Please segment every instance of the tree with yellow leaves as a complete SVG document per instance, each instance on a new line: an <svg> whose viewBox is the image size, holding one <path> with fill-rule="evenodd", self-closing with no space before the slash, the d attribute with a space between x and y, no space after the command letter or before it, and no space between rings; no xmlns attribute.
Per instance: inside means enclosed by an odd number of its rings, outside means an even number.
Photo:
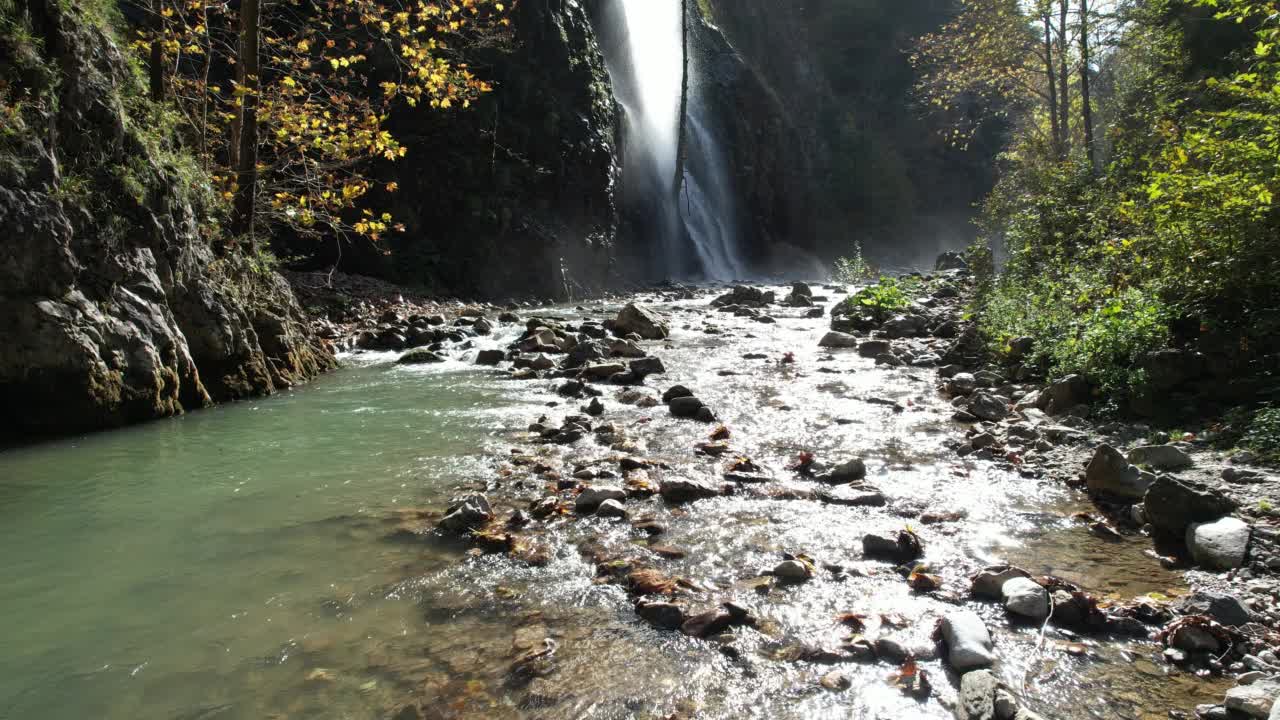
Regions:
<svg viewBox="0 0 1280 720"><path fill-rule="evenodd" d="M238 8L211 0L153 0L154 22L140 32L135 46L149 61L153 96L171 98L223 198L231 203L231 230L251 243L261 230L282 227L301 234L342 236L350 232L375 239L398 226L388 214L375 215L361 203L374 186L368 174L374 160L398 160L407 152L384 125L396 105L444 110L464 108L492 88L457 57L456 48L473 43L509 42L509 12L518 0L239 0ZM394 193L394 182L383 188Z"/></svg>

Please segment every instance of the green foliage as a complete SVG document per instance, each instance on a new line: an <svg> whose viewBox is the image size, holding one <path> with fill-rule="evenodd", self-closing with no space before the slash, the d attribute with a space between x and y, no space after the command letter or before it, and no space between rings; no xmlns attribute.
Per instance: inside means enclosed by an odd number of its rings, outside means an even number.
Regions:
<svg viewBox="0 0 1280 720"><path fill-rule="evenodd" d="M881 323L894 314L908 307L910 303L906 290L912 286L911 282L890 277L882 276L877 283L862 289L845 300L837 308L836 314L871 316Z"/></svg>
<svg viewBox="0 0 1280 720"><path fill-rule="evenodd" d="M1261 459L1273 463L1280 462L1280 406L1268 406L1258 411L1249 423L1248 428L1241 440L1242 446L1257 453Z"/></svg>
<svg viewBox="0 0 1280 720"><path fill-rule="evenodd" d="M836 282L844 284L853 284L863 282L873 277L875 272L871 265L865 260L861 243L855 241L850 255L837 258L834 264L832 276Z"/></svg>
<svg viewBox="0 0 1280 720"><path fill-rule="evenodd" d="M1216 78L1193 66L1180 19L1197 12L1191 5L1148 0L1136 4L1124 37L1107 61L1107 93L1100 97L1110 155L1102 173L1077 157L1058 158L1033 131L1017 133L1007 151L1004 176L985 203L981 226L983 237L1003 244L1009 258L1001 273L988 284L981 283L973 308L987 341L997 353L1013 337L1028 335L1037 339L1030 363L1047 374L1084 373L1114 394L1138 389L1143 385L1142 356L1161 347L1205 344L1213 352L1265 354L1277 348L1275 321L1280 303L1280 217L1275 200L1280 190L1280 17L1275 1L1230 0L1218 17L1224 22L1242 20L1256 36L1245 49L1221 49L1213 59Z"/></svg>
<svg viewBox="0 0 1280 720"><path fill-rule="evenodd" d="M1135 287L1118 289L1099 282L1098 276L1089 268L1060 277L1040 276L1027 280L1016 280L1006 275L999 281L983 307L982 329L994 348L1003 348L1013 337L1030 336L1037 339L1030 363L1047 374L1082 373L1094 379L1106 390L1117 391L1140 385L1145 377L1139 363L1144 354L1162 348L1169 339L1169 308L1156 296Z"/></svg>

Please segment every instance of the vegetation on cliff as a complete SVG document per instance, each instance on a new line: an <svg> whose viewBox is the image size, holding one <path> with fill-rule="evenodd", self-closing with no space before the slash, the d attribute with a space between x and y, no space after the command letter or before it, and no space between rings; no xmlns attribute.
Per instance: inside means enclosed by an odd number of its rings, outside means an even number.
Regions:
<svg viewBox="0 0 1280 720"><path fill-rule="evenodd" d="M918 56L929 60L926 93L947 109L947 98L974 91L977 78L1017 77L1019 81L986 88L1001 95L1016 129L1002 158L1001 180L984 205L982 236L1008 259L975 304L980 325L993 350L1007 353L1014 337L1036 339L1027 364L1048 374L1084 373L1136 411L1177 410L1182 391L1210 390L1213 400L1254 404L1273 396L1280 311L1280 220L1274 198L1280 190L1280 55L1277 4L1263 0L1202 1L1136 0L1100 11L1081 4L1059 14L987 0L966 0L966 13L1021 39L1016 51L966 43L964 26L948 26L953 36L927 37Z"/></svg>

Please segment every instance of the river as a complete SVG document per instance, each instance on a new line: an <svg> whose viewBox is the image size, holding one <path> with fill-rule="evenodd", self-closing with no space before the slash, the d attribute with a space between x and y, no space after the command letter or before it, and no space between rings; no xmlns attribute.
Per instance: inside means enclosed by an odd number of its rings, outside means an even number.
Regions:
<svg viewBox="0 0 1280 720"><path fill-rule="evenodd" d="M715 643L658 631L639 621L620 587L599 583L579 547L645 552L650 542L623 520L565 518L537 525L530 535L551 551L545 568L478 551L429 531L431 516L462 490L485 489L504 513L544 494L557 476L502 462L518 447L564 478L573 466L618 455L586 439L570 447L535 445L523 430L543 413L556 421L581 403L556 398L553 381L518 382L470 364L466 352L444 365L397 367L391 354L350 355L341 370L289 393L137 427L0 451L0 611L5 627L0 658L0 718L139 720L287 718L381 719L412 698L438 717L950 717L942 702L955 695L938 660L922 663L933 676L934 698L919 702L890 687L888 663L842 665L853 687L833 693L816 682L833 667L792 660L794 646L833 644L849 634L834 619L839 612L883 613L900 626L869 629L921 644L954 599L913 593L891 567L859 557L862 534L912 525L921 511L963 511L965 519L915 528L926 541L926 562L950 590L963 591L968 573L996 559L1064 577L1105 598L1181 592L1184 580L1143 556L1144 539L1106 542L1069 517L1085 506L1075 492L957 456L945 444L958 433L930 369L877 367L849 350L830 354L816 345L827 323L784 310L770 326L709 311L703 298L657 304L673 318L670 342L649 344L670 370L649 383L659 391L679 382L695 389L733 432L733 452L773 469L782 481L765 489L670 508L657 498L634 503L633 513L652 516L669 528L659 541L685 555L661 561L666 572L688 579L696 599L738 597L762 619L757 629L734 632L732 653ZM1155 643L1081 638L1009 623L999 606L972 603L995 632L1000 676L1048 717L1153 719L1221 698L1223 685L1179 674L1160 661ZM709 427L615 401L606 387L604 418L628 435L629 453L667 463L657 476L714 477L725 462L693 454ZM886 508L849 508L815 502L782 469L801 451L866 457L870 481L890 498ZM800 552L847 567L848 573L758 593L759 569L773 567L782 552ZM510 663L545 638L555 639L555 660L543 678L514 679ZM617 306L545 310L563 318L606 317ZM504 345L518 328L506 326L483 347Z"/></svg>

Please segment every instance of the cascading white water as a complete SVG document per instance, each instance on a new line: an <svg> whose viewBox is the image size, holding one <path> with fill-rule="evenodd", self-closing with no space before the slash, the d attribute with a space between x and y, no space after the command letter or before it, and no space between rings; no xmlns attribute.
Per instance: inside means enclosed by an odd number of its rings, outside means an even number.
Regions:
<svg viewBox="0 0 1280 720"><path fill-rule="evenodd" d="M742 277L744 266L737 253L734 199L719 147L705 117L705 105L695 97L687 98L683 184L677 200L676 170L684 62L682 43L681 0L617 0L622 9L629 51L631 92L621 99L632 129L626 149L628 171L646 168L659 217L651 218L660 233L668 270L679 274L688 253L682 242L688 237L704 278L725 281ZM690 75L696 74L696 65L690 63ZM691 77L690 88L697 87L696 79Z"/></svg>

